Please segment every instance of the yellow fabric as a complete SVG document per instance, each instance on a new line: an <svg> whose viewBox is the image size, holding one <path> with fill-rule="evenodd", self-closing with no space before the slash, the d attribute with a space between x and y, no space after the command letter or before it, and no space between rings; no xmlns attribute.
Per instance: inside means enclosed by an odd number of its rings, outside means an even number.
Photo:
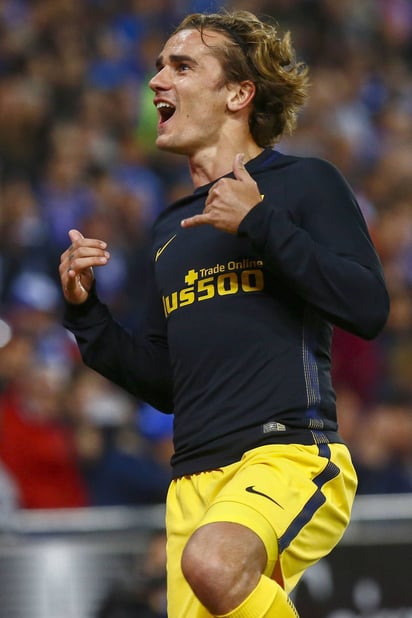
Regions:
<svg viewBox="0 0 412 618"><path fill-rule="evenodd" d="M298 615L293 605L284 592L277 583L263 575L257 586L242 604L229 613L215 617L218 618L298 618Z"/></svg>
<svg viewBox="0 0 412 618"><path fill-rule="evenodd" d="M296 585L305 569L330 552L340 539L347 526L356 488L356 477L347 448L341 444L320 445L322 450L330 451L330 456L319 455L318 445L266 445L247 452L240 461L220 469L180 478L173 481L168 492L166 515L168 542L168 618L208 618L212 615L199 603L185 579L180 568L181 556L186 542L197 528L212 522L228 521L244 525L255 531L264 543L268 558L265 574L278 580L288 594ZM331 468L334 475L329 479Z"/></svg>

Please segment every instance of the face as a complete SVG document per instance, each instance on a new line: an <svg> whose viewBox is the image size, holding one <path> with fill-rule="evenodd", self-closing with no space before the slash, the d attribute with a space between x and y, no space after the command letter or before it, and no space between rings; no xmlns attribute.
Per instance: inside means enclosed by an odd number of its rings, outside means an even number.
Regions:
<svg viewBox="0 0 412 618"><path fill-rule="evenodd" d="M149 84L155 94L154 103L159 111L157 146L162 149L191 156L206 148L216 145L224 132L224 124L227 117L227 102L231 90L223 84L223 75L221 66L217 58L213 56L209 47L225 43L225 36L210 31L203 34L207 46L202 40L200 33L196 30L189 29L178 32L167 41L157 61L158 71Z"/></svg>

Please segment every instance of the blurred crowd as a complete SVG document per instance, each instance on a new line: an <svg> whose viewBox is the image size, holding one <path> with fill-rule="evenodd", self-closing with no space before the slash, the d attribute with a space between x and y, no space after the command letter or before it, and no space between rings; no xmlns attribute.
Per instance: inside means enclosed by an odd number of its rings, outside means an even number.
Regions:
<svg viewBox="0 0 412 618"><path fill-rule="evenodd" d="M127 328L140 329L144 305L147 249L153 220L165 204L192 190L185 159L155 150L156 112L147 83L164 40L187 12L239 7L276 18L282 30L290 29L300 58L309 64L311 72L311 92L294 135L285 137L277 147L281 152L324 157L337 165L354 188L384 266L392 304L388 325L378 338L370 343L336 329L333 348L335 384L341 433L351 448L359 476L359 493L412 492L412 125L412 0L252 0L232 2L153 0L0 0L0 513L16 508L52 508L109 505L137 505L164 501L170 476L172 416L167 416L134 399L82 365L74 340L61 326L62 299L58 282L58 258L68 243L67 231L72 228L107 241L112 257L109 265L95 272L100 296Z"/></svg>

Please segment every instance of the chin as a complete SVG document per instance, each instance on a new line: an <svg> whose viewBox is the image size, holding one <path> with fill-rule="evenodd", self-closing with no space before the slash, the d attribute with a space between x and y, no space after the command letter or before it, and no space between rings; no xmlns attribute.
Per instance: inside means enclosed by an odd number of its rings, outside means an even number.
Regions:
<svg viewBox="0 0 412 618"><path fill-rule="evenodd" d="M163 135L159 135L156 140L156 147L160 149L161 150L170 151L174 151L173 144L170 139Z"/></svg>

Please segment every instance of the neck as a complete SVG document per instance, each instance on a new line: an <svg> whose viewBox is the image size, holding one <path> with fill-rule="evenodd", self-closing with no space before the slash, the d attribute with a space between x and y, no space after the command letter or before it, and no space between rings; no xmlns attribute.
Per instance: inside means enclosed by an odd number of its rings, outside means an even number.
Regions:
<svg viewBox="0 0 412 618"><path fill-rule="evenodd" d="M240 152L244 153L245 163L259 155L264 150L253 141L249 140L242 143L229 143L204 149L189 157L189 168L194 187L196 188L214 181L232 171L234 158Z"/></svg>

